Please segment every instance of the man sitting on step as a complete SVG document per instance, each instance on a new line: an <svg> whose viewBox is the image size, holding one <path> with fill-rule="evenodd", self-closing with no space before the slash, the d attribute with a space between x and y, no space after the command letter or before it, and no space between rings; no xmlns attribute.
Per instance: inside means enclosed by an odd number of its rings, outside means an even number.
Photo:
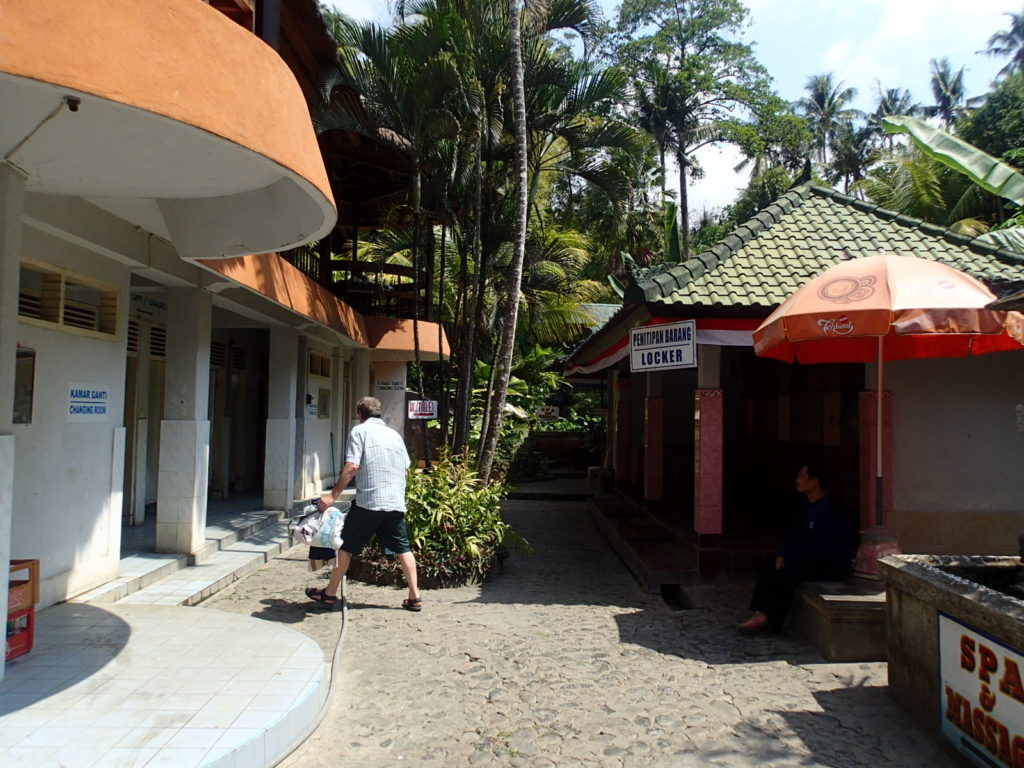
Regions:
<svg viewBox="0 0 1024 768"><path fill-rule="evenodd" d="M796 490L806 496L799 520L774 558L765 560L758 573L750 606L753 614L737 628L742 634L756 634L766 630L781 631L797 585L803 581L832 581L845 579L851 571L853 552L853 539L849 518L842 506L828 491L828 479L823 469L813 463L800 468L796 478Z"/></svg>

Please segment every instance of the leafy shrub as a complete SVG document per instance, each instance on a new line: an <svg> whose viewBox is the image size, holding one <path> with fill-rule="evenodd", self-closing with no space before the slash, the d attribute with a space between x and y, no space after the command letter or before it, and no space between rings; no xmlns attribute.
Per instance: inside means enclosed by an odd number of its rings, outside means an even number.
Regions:
<svg viewBox="0 0 1024 768"><path fill-rule="evenodd" d="M528 551L529 545L500 516L500 503L507 494L507 487L500 484L483 485L465 456L444 455L429 474L411 472L408 478L406 523L412 549L416 557L421 587L459 586L482 581L499 565L511 546ZM352 577L373 583L397 584L402 582L401 570L395 558L386 555L375 539L363 552L351 572Z"/></svg>

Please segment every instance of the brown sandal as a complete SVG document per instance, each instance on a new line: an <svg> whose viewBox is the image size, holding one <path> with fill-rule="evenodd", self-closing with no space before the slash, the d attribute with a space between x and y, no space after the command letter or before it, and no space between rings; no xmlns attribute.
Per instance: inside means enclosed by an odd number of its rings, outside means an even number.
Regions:
<svg viewBox="0 0 1024 768"><path fill-rule="evenodd" d="M422 600L421 597L409 598L402 601L402 608L413 612L420 612L422 609Z"/></svg>
<svg viewBox="0 0 1024 768"><path fill-rule="evenodd" d="M312 600L321 603L327 607L334 608L340 603L340 597L327 594L325 589L317 589L313 587L308 587L305 591L306 596Z"/></svg>

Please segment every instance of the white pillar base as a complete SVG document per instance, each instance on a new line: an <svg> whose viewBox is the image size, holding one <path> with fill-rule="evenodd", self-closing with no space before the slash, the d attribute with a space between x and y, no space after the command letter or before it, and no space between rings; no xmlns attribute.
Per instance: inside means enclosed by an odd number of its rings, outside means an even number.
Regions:
<svg viewBox="0 0 1024 768"><path fill-rule="evenodd" d="M156 552L196 554L204 547L205 541L208 481L208 459L210 428L210 421L163 420L161 424L156 537Z"/></svg>
<svg viewBox="0 0 1024 768"><path fill-rule="evenodd" d="M266 425L266 440L264 474L264 506L269 509L289 511L295 494L294 481L294 449L297 432L296 419L268 419Z"/></svg>

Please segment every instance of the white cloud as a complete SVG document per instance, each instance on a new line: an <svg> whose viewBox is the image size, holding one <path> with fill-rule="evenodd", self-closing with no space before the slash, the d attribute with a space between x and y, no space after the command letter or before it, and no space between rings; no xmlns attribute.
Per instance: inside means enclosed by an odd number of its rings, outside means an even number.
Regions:
<svg viewBox="0 0 1024 768"><path fill-rule="evenodd" d="M347 15L357 19L385 23L391 18L387 3L383 0L326 0L326 4Z"/></svg>

